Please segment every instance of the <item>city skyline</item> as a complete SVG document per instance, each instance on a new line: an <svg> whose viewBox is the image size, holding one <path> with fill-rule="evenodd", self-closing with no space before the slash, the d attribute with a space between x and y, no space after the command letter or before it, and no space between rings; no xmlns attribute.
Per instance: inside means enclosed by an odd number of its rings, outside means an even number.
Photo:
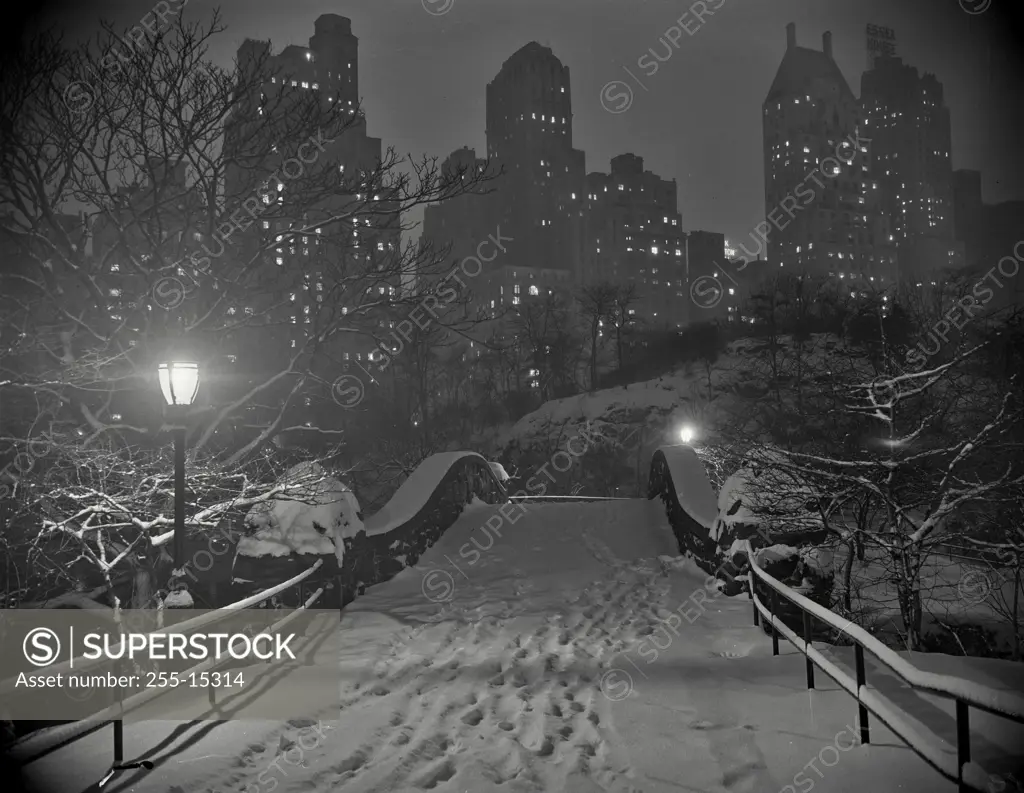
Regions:
<svg viewBox="0 0 1024 793"><path fill-rule="evenodd" d="M611 158L630 152L643 158L648 169L678 183L678 203L684 229L719 231L731 240L741 239L765 217L760 108L786 47L785 24L795 22L800 46L816 47L826 29L833 33L836 63L856 95L866 63L865 23L890 26L897 34L897 55L923 72L934 73L944 85L952 119L952 168L980 170L987 203L1021 198L1021 157L1012 140L1017 102L1008 87L1013 77L1012 60L998 35L999 8L971 17L956 2L930 3L929 30L912 27L916 11L905 4L898 9L871 2L856 5L840 3L812 11L799 2L780 2L767 9L739 0L709 1L702 25L692 21L686 8L655 1L624 13L617 3L602 3L583 17L573 1L548 10L540 17L491 2L448 2L446 14L432 15L421 3L357 2L339 5L301 1L288 4L286 18L278 8L247 4L243 16L233 2L221 7L227 32L214 40L210 56L225 67L244 38L272 39L274 52L305 40L314 19L321 13L338 13L351 18L360 46L362 100L374 135L402 154L437 156L439 162L463 146L486 152L485 89L506 58L532 40L549 47L572 72L574 147L586 152L586 173L607 172ZM51 7L43 18L59 21L73 38L97 26L100 16L128 27L141 12L136 3L108 2L66 10L66 6ZM632 104L625 113L610 113L601 103L601 88L616 79L630 84L626 68L644 85L631 84ZM202 18L213 6L205 0L190 0L186 14ZM687 33L665 35L682 19ZM613 46L602 40L614 29L618 36ZM428 69L413 62L429 53ZM423 214L412 213L408 219L419 223ZM663 54L653 63L650 50Z"/></svg>

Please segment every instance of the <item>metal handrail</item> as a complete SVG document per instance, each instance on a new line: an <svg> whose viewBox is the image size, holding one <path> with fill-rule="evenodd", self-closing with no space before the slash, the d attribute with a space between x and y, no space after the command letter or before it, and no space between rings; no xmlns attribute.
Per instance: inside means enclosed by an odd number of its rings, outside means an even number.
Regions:
<svg viewBox="0 0 1024 793"><path fill-rule="evenodd" d="M946 675L925 672L915 667L852 621L846 620L780 582L759 566L749 540L743 540L743 546L751 573L747 576L748 594L753 604L755 626L763 616L772 629L773 655L778 655L778 635L782 635L806 657L807 688L814 689L814 665L818 667L858 701L861 741L869 744L868 712L872 713L917 754L948 779L958 782L961 793L972 791L987 793L991 777L970 760L969 706L1024 725L1024 697ZM865 650L915 690L953 699L956 703L957 755L955 762L942 747L942 741L935 734L923 735L897 709L876 693L866 689ZM855 642L855 680L811 645L811 618L828 625ZM780 595L802 612L804 635L802 639L778 618L778 599ZM766 608L756 591L755 580L762 582L771 591L771 606Z"/></svg>

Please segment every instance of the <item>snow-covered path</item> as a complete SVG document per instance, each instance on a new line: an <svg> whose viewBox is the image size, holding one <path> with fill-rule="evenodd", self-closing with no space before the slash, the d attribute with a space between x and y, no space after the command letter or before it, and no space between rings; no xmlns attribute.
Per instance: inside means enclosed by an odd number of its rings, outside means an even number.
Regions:
<svg viewBox="0 0 1024 793"><path fill-rule="evenodd" d="M769 793L816 790L824 793L870 789L943 792L956 790L874 721L871 747L855 746L852 728L856 705L819 672L817 692L805 691L803 658L790 649L773 659L770 640L752 622L746 597L726 598L704 588L705 576L680 559L660 502L614 501L584 504L475 505L412 568L370 591L347 608L335 641L315 653L332 653L340 665L340 691L324 691L324 709L306 722L221 724L172 753L152 772L111 788L159 793L270 793L274 791L343 791L351 793L434 790L440 792L613 791ZM75 769L78 781L109 759L109 729L43 759L52 781L56 768ZM169 730L144 724L129 739L129 754L137 755ZM174 725L180 731L205 729L204 725ZM86 785L59 787L73 793Z"/></svg>

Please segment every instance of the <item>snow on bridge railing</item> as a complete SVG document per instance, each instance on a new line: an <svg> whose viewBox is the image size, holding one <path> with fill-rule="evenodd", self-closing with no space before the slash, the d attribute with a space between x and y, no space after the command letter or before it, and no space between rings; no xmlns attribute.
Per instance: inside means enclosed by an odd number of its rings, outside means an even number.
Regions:
<svg viewBox="0 0 1024 793"><path fill-rule="evenodd" d="M782 635L806 656L807 688L814 688L814 665L819 667L858 702L861 742L869 744L868 711L872 713L911 749L945 777L958 783L960 792L975 791L986 793L993 790L991 776L970 759L969 706L1024 725L1024 697L951 676L925 672L915 667L862 628L790 588L759 567L749 540L742 543L749 563L748 594L753 603L754 625L763 617L772 629L773 655L779 655L778 636ZM946 748L944 741L922 725L918 725L885 698L867 689L864 656L865 649L915 690L952 699L956 702L957 745L955 758ZM848 636L855 642L855 679L811 645L811 617ZM779 595L801 610L803 617L803 638L799 636L777 616ZM755 581L762 582L771 592L771 606L766 608L758 595Z"/></svg>
<svg viewBox="0 0 1024 793"><path fill-rule="evenodd" d="M123 715L172 690L166 687L153 687L124 699L65 728L47 731L48 743L65 744L83 737L108 723L113 723L114 761L106 775L96 785L101 789L118 772L137 769L151 770L155 765L149 760L125 763L123 755ZM323 560L317 560L310 568L285 581L221 608L169 627L152 630L150 634L160 634L173 628L176 633L186 629L192 630L218 621L237 611L262 603L280 592L305 580L323 565ZM302 604L267 629L270 633L286 625L312 606L324 592L326 586L321 586ZM54 674L58 671L70 671L72 662L77 660L76 672L82 673L106 661L103 657L94 660L81 657L47 668L47 674ZM177 674L183 677L208 672L232 659L228 657L213 657ZM215 688L208 679L207 692L211 710L217 710ZM14 690L15 679L0 682L0 695ZM30 742L30 736L19 744Z"/></svg>
<svg viewBox="0 0 1024 793"><path fill-rule="evenodd" d="M551 500L574 501L592 501L615 500L636 500L625 497L607 497L597 496L575 495L513 495L509 496L509 501L542 501Z"/></svg>

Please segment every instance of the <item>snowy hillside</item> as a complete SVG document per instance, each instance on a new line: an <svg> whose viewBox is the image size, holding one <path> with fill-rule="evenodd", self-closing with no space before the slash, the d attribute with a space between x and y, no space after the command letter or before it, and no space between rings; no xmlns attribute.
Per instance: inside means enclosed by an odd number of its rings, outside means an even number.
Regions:
<svg viewBox="0 0 1024 793"><path fill-rule="evenodd" d="M524 446L557 432L563 427L573 427L585 421L618 427L621 431L645 424L649 430L644 439L645 444L659 445L677 443L679 429L686 423L696 428L695 443L714 440L714 427L728 417L734 421L737 412L767 391L770 374L766 365L765 342L755 339L740 339L730 343L708 372L702 363L694 362L658 378L551 401L521 419L499 438L499 445L506 448L513 440ZM817 367L844 351L833 337L817 336L799 348L787 339L780 340L777 364L783 371L798 361L809 367Z"/></svg>

